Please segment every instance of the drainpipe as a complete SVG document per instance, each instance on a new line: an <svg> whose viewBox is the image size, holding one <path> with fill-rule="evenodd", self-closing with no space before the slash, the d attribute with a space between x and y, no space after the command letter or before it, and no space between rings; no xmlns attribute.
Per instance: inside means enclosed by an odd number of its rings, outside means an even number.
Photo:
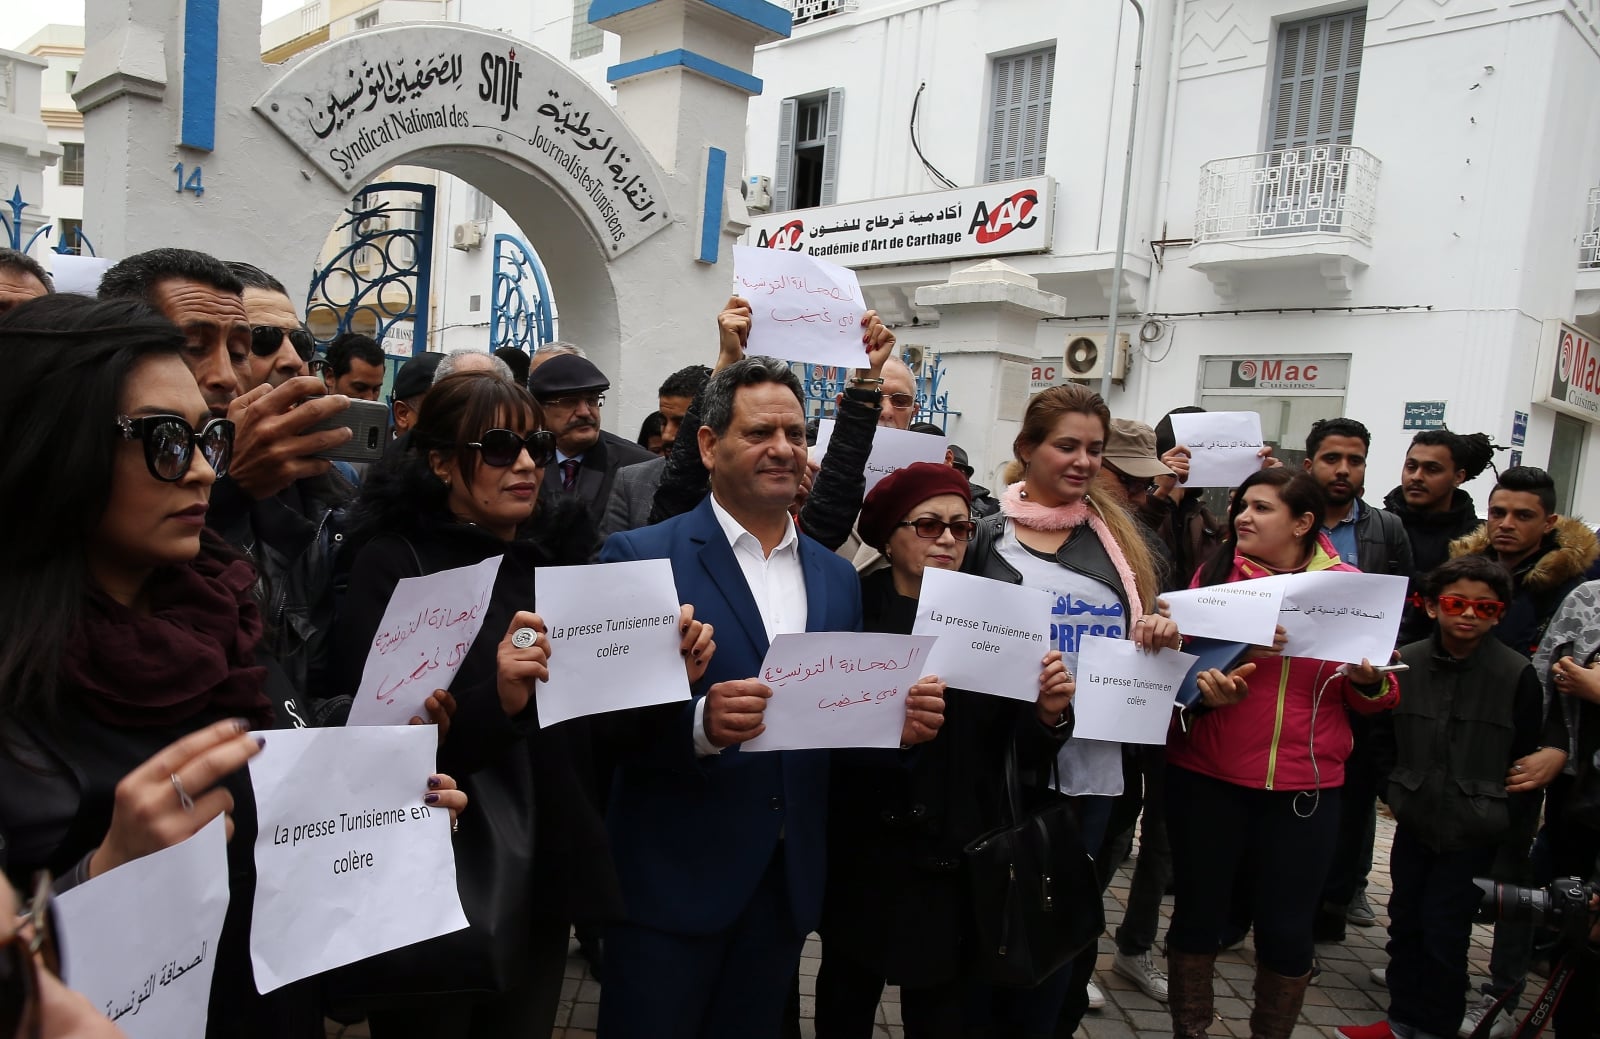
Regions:
<svg viewBox="0 0 1600 1039"><path fill-rule="evenodd" d="M1144 11L1138 0L1128 0L1138 16L1132 99L1131 99L1121 205L1112 280L1104 368L1100 392L1103 399L1109 400L1117 343L1121 288L1124 274L1125 242L1130 206L1132 175L1145 27Z"/></svg>

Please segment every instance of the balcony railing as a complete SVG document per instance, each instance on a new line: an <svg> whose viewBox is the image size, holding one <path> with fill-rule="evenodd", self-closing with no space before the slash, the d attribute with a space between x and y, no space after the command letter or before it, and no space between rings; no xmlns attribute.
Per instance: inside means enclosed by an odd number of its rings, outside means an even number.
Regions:
<svg viewBox="0 0 1600 1039"><path fill-rule="evenodd" d="M1579 270L1600 269L1600 187L1590 188L1588 196L1586 230L1580 238Z"/></svg>
<svg viewBox="0 0 1600 1039"><path fill-rule="evenodd" d="M1319 145L1213 160L1202 167L1195 232L1196 242L1233 241L1300 233L1332 233L1370 244L1381 161L1362 148L1342 145Z"/></svg>
<svg viewBox="0 0 1600 1039"><path fill-rule="evenodd" d="M856 11L859 7L859 0L788 0L787 5L792 13L792 24L798 26L831 15Z"/></svg>

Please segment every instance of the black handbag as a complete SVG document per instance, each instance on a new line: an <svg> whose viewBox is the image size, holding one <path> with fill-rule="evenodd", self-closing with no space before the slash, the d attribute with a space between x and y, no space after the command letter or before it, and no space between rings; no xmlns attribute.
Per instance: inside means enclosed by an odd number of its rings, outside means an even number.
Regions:
<svg viewBox="0 0 1600 1039"><path fill-rule="evenodd" d="M1100 937L1105 927L1101 890L1092 856L1083 847L1070 798L1051 790L1027 789L1027 811L1016 762L1015 740L1007 748L1004 765L1007 809L1011 822L970 842L964 849L971 879L980 968L992 985L1030 989L1055 973Z"/></svg>

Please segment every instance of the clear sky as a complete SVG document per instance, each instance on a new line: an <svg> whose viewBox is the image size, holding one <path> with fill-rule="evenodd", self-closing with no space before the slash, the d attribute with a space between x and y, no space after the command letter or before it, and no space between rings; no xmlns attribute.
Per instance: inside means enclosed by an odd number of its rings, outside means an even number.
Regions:
<svg viewBox="0 0 1600 1039"><path fill-rule="evenodd" d="M53 0L47 5L36 5L24 0L0 0L0 48L13 49L47 24L83 24L84 0ZM300 8L305 0L262 0L262 21L266 22ZM40 11L40 6L48 6L48 11Z"/></svg>

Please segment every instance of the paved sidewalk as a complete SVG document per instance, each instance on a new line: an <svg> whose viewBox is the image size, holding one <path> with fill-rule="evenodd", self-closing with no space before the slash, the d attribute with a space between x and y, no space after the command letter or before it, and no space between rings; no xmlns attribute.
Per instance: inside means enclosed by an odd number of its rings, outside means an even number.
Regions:
<svg viewBox="0 0 1600 1039"><path fill-rule="evenodd" d="M1386 965L1384 925L1389 894L1388 857L1394 829L1393 821L1380 814L1369 897L1379 916L1379 926L1365 929L1350 927L1345 943L1317 946L1323 973L1309 991L1295 1039L1328 1039L1337 1025L1368 1023L1381 1017L1386 1006L1386 991L1369 979L1370 968ZM1172 1034L1165 1006L1150 999L1109 969L1115 950L1109 936L1123 917L1133 865L1132 860L1118 871L1106 895L1107 936L1101 939L1098 983L1108 1000L1104 1010L1089 1012L1077 1035L1082 1039L1164 1039ZM1253 950L1248 940L1240 949L1219 955L1216 984L1218 1021L1210 1033L1218 1039L1249 1037L1248 1018L1254 969ZM599 986L589 975L574 942L553 1039L595 1039ZM814 935L807 943L801 964L802 1030L803 1039L813 1039L814 987L820 954L820 944ZM889 988L880 1006L876 1039L903 1039L897 990ZM1491 937L1489 926L1474 926L1472 960L1475 978L1486 974ZM344 1039L360 1039L367 1035L364 1025L343 1030ZM1170 898L1161 911L1164 919L1170 916ZM340 1036L339 1029L329 1028L330 1039Z"/></svg>

